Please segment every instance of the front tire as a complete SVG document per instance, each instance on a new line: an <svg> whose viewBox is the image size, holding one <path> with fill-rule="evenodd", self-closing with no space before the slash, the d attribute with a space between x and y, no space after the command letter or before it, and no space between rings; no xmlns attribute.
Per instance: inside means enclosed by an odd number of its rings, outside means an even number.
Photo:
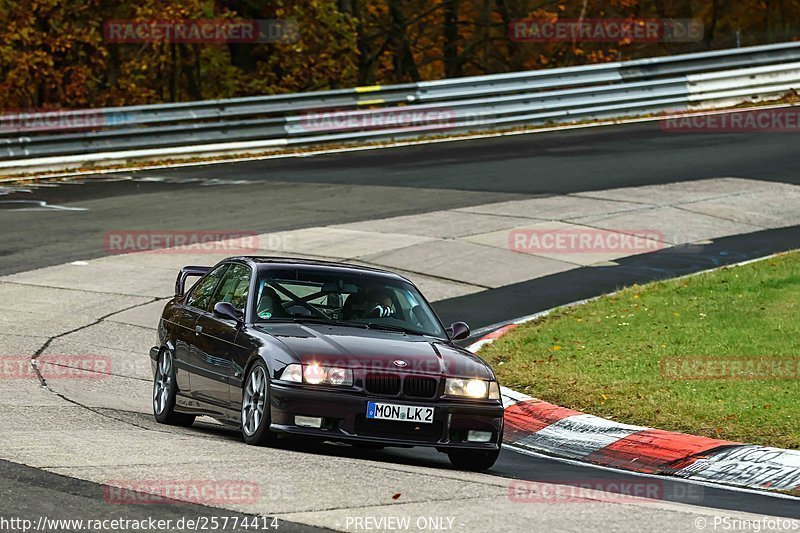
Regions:
<svg viewBox="0 0 800 533"><path fill-rule="evenodd" d="M166 349L159 354L154 378L152 404L154 416L157 422L163 424L187 427L192 425L195 419L194 415L174 412L177 390L173 358L170 350Z"/></svg>
<svg viewBox="0 0 800 533"><path fill-rule="evenodd" d="M253 364L248 373L243 390L241 416L241 432L244 440L247 444L260 446L270 444L277 440L277 435L270 431L270 394L268 374L266 366L262 361L258 360Z"/></svg>
<svg viewBox="0 0 800 533"><path fill-rule="evenodd" d="M467 450L458 449L446 451L452 465L457 469L475 471L479 471L486 470L493 466L498 458L500 451L498 450L491 451L475 450Z"/></svg>

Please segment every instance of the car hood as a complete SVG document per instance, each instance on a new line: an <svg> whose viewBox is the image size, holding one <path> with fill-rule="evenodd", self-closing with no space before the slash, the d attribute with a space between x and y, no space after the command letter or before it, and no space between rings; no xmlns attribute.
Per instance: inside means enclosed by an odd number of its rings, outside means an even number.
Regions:
<svg viewBox="0 0 800 533"><path fill-rule="evenodd" d="M429 337L349 327L282 323L284 324L257 325L257 329L281 343L298 361L306 364L315 362L323 365L365 369L369 371L385 371L473 378L495 379L492 372L481 359L467 351Z"/></svg>

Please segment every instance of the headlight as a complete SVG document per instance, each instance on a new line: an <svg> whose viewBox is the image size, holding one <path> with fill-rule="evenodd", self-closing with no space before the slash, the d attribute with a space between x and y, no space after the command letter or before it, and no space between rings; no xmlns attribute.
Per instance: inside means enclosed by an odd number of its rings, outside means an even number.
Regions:
<svg viewBox="0 0 800 533"><path fill-rule="evenodd" d="M339 368L331 368L327 370L327 380L330 384L335 385L342 385L348 382L352 383L351 371L347 369Z"/></svg>
<svg viewBox="0 0 800 533"><path fill-rule="evenodd" d="M447 378L445 385L445 394L451 396L457 396L481 399L499 399L499 388L496 382L477 379Z"/></svg>
<svg viewBox="0 0 800 533"><path fill-rule="evenodd" d="M318 364L314 363L309 365L293 364L288 365L281 374L280 380L301 383L306 383L314 385L321 384L348 386L353 385L353 377L352 370L344 368L322 366Z"/></svg>
<svg viewBox="0 0 800 533"><path fill-rule="evenodd" d="M281 375L279 379L284 381L297 382L299 383L302 382L302 365L298 364L291 364L286 366Z"/></svg>
<svg viewBox="0 0 800 533"><path fill-rule="evenodd" d="M481 380L469 380L464 387L464 390L468 396L478 398L483 398L488 396L488 386L486 382Z"/></svg>
<svg viewBox="0 0 800 533"><path fill-rule="evenodd" d="M312 384L319 384L325 381L326 377L326 373L324 368L316 364L312 364L304 367L303 375L306 382Z"/></svg>

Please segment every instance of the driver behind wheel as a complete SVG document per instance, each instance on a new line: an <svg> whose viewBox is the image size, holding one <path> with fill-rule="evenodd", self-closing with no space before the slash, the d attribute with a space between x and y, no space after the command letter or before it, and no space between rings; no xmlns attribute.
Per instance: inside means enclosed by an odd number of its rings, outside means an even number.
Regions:
<svg viewBox="0 0 800 533"><path fill-rule="evenodd" d="M379 288L369 288L366 293L363 318L379 318L392 317L395 312L394 305L389 291Z"/></svg>

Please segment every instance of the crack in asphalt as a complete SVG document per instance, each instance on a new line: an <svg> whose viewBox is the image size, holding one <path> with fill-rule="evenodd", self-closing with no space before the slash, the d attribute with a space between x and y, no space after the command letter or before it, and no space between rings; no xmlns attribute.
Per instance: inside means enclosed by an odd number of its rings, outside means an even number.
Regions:
<svg viewBox="0 0 800 533"><path fill-rule="evenodd" d="M90 407L72 399L63 394L56 391L49 387L36 366L32 365L43 387L49 392L61 399L71 404L108 419L141 429L152 431L159 431L118 418L114 417L102 412L97 408Z"/></svg>
<svg viewBox="0 0 800 533"><path fill-rule="evenodd" d="M692 203L697 203L711 200L755 194L753 191L742 191L740 192L732 192L705 197L694 200L681 201L673 204L669 203L663 204L646 202L642 200L609 198L597 195L591 192L583 192L571 193L564 195L577 198L585 198L613 202L629 203L657 207L674 207L680 205ZM757 177L726 176L728 177L720 177L714 179L753 180L758 181ZM686 183L694 180L689 180L684 182L673 182L676 183Z"/></svg>
<svg viewBox="0 0 800 533"><path fill-rule="evenodd" d="M96 374L106 376L110 376L133 380L146 382L150 382L150 379L141 378L139 377L122 374L115 374L110 371L105 372L97 370L87 369L80 369L80 371L89 374ZM68 369L73 369L76 368L69 365L56 362L49 363L50 366ZM33 362L34 360L30 360Z"/></svg>
<svg viewBox="0 0 800 533"><path fill-rule="evenodd" d="M151 303L168 298L143 294L137 294L119 293L104 291L100 291L81 288L72 288L52 286L43 284L28 283L24 282L9 280L0 280L0 283L26 287L41 288L53 290L58 290L76 292L82 292L96 294L138 298L151 298L154 300L144 303ZM107 318L121 312L128 310L127 308L107 315L101 318Z"/></svg>
<svg viewBox="0 0 800 533"><path fill-rule="evenodd" d="M653 204L653 208L670 208L678 210L694 215L699 215L738 224L750 226L759 230L765 230L774 229L749 222L744 222L716 215L693 211L684 207L685 203L661 205L661 206ZM592 218L590 217L578 217L570 219L563 219L569 223L604 231L610 231L623 234L637 235L623 230L612 230L594 225L592 225L613 217L614 213L609 213L608 216L603 216L596 218L591 222L577 222L577 218ZM668 245L668 247L684 246L691 243L674 243L659 239L651 238L653 241ZM739 194L731 194L719 197L720 198L743 195L749 193L743 193ZM624 211L616 213L629 213L642 211L646 211L647 209L642 210Z"/></svg>
<svg viewBox="0 0 800 533"><path fill-rule="evenodd" d="M105 320L108 322L114 324L124 325L124 326L143 329L147 330L151 330L154 328L147 326L143 326L139 324L125 323L127 322L120 322L112 320ZM155 301L159 301L158 299Z"/></svg>
<svg viewBox="0 0 800 533"><path fill-rule="evenodd" d="M106 319L120 313L126 311L152 303L159 300L158 298L152 298L152 300L127 307L102 316L90 323L56 335L47 338L43 345L38 349L30 359L30 363L42 387L66 402L94 413L99 416L113 420L128 425L150 431L154 430L128 421L122 420L101 412L98 409L90 407L72 399L50 387L37 365L37 360L51 344L54 340L77 332L102 323Z"/></svg>
<svg viewBox="0 0 800 533"><path fill-rule="evenodd" d="M610 199L592 195L589 193L580 193L573 195L565 195L577 198L586 198L598 200L624 202L632 203L641 205L650 206L649 209L665 208L672 208L692 214L697 215L701 215L733 223L749 225L762 230L773 229L755 223L732 219L713 214L710 214L692 210L687 208L688 205L727 198L732 198L755 194L752 192L736 192L702 198L703 199L683 201L675 203L659 204L654 204L641 201L631 200L624 200ZM596 219L595 222L612 218L616 214L620 214L645 211L649 208L642 208L644 209L613 212L607 214L610 216L604 216ZM568 219L563 220L574 220L588 217L576 217ZM751 179L749 178L740 178L743 179Z"/></svg>
<svg viewBox="0 0 800 533"><path fill-rule="evenodd" d="M160 298L156 297L151 297L150 301L135 304L99 317L95 320L88 324L83 325L68 331L63 332L47 338L47 341L35 353L32 358L33 361L40 356L54 340L88 328L99 324L108 318L117 314L159 301Z"/></svg>
<svg viewBox="0 0 800 533"><path fill-rule="evenodd" d="M555 262L573 266L580 267L587 266L582 263L579 263L562 259L556 259L547 255L531 253L525 253L530 256L548 260ZM470 241L470 243L481 247L496 250L505 250L494 245L478 242L474 242ZM497 288L487 286L481 288L488 289Z"/></svg>
<svg viewBox="0 0 800 533"><path fill-rule="evenodd" d="M746 224L760 229L761 230L767 230L772 228L758 224L751 222L742 222L741 220L737 220L713 214L704 213L699 211L694 211L686 207L686 203L681 205L671 206L672 208L692 214L705 216L738 224ZM691 202L694 203L699 203L697 202Z"/></svg>

